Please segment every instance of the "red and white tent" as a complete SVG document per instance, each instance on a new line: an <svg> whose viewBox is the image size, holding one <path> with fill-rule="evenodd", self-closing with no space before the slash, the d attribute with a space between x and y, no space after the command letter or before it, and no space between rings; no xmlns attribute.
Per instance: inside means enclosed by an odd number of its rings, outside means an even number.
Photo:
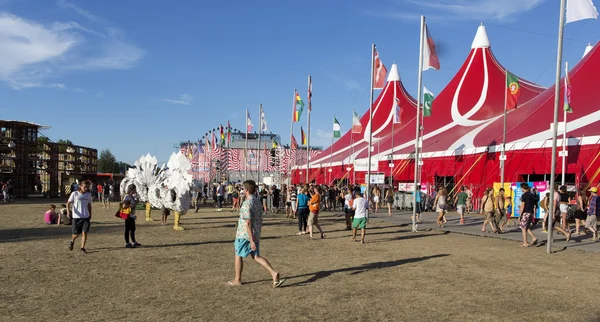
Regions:
<svg viewBox="0 0 600 322"><path fill-rule="evenodd" d="M424 118L422 182L436 183L438 177L452 177L455 184L470 184L489 187L494 181L499 181L499 159L502 140L503 116L506 86L506 69L494 58L484 26L480 26L474 39L470 53L457 74L435 99L432 108L432 116ZM547 89L520 78L521 92L517 109L507 112L507 157L505 172L507 182L525 180L525 176L550 174L550 124L553 118L554 87ZM375 111L373 120L374 136L373 159L378 161L378 172L393 176L395 181L413 182L414 160L416 101L406 93L397 74L397 69L393 66L384 89L374 104ZM584 57L569 73L572 87L571 102L573 113L568 114L567 131L569 151L567 173L574 174L583 182L597 182L600 162L600 103L594 97L599 78L596 71L600 70L600 52L595 48L586 50ZM356 170L357 183L364 182L364 173L349 165L353 160L357 163L364 162L367 157L367 125L362 133L353 135L346 133L341 139L311 162L311 179L325 183L331 178L338 179L351 176L350 172ZM403 112L401 124L391 134L391 122L393 115L393 89L400 95ZM361 119L363 125L368 123L368 112ZM388 166L393 146L393 167ZM561 84L561 121L563 92ZM561 139L563 126L558 130Z"/></svg>

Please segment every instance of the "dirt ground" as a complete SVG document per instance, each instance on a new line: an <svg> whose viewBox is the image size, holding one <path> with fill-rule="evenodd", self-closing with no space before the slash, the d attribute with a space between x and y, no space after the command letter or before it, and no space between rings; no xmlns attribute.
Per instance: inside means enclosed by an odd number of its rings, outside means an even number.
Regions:
<svg viewBox="0 0 600 322"><path fill-rule="evenodd" d="M0 320L12 321L315 321L591 321L600 316L598 301L598 254L567 250L547 256L544 248L520 248L516 242L435 232L411 233L408 228L372 221L369 225L366 245L350 242L350 232L344 230L343 217L329 212L320 216L328 237L323 240L310 240L305 236L296 236L297 223L280 215L267 215L264 225L260 251L287 280L281 289L272 289L269 274L251 260L245 260L244 287L229 287L224 284L234 276L233 244L237 214L206 209L186 214L182 222L186 231L176 231L157 222L147 222L138 214L137 240L144 245L136 249L125 249L123 237L124 223L113 216L115 209L107 210L95 203L87 254L67 250L71 226L48 226L43 223L46 202L10 205L0 204ZM153 212L153 217L159 220L159 212Z"/></svg>

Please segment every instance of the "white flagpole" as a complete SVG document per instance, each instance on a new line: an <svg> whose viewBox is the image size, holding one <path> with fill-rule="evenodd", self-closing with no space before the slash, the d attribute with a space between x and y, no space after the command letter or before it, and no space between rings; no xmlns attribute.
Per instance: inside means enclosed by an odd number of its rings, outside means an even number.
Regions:
<svg viewBox="0 0 600 322"><path fill-rule="evenodd" d="M307 151L307 160L306 177L306 181L307 185L309 183L310 161L310 117L312 106L311 108L312 100L311 102L311 97L307 97L308 106L307 123L307 147L306 145ZM312 95L311 81L312 81L310 74L308 77L308 87L311 94Z"/></svg>
<svg viewBox="0 0 600 322"><path fill-rule="evenodd" d="M290 154L288 162L288 166L289 170L288 172L289 180L289 185L293 184L292 183L292 167L291 163L292 145L293 129L294 123L294 119L295 115L293 114L292 117L291 121L290 134ZM294 110L296 102L296 89L294 89L293 98L293 104L292 109L293 113L294 113Z"/></svg>
<svg viewBox="0 0 600 322"><path fill-rule="evenodd" d="M331 184L332 166L332 153L330 153L329 170L329 184ZM332 133L332 141L331 146L333 146L335 137L335 129ZM334 125L335 123L335 119L336 119L334 114ZM332 150L333 152L333 149Z"/></svg>
<svg viewBox="0 0 600 322"><path fill-rule="evenodd" d="M374 74L374 55L376 47L375 44L372 44L372 48L371 55L372 53L371 66L371 80L370 93L369 116L369 131L368 150L367 173L365 180L366 182L366 200L370 201L371 192L370 191L371 164L372 154L372 132L373 107L372 109L373 101ZM369 217L369 207L367 207L367 221Z"/></svg>
<svg viewBox="0 0 600 322"><path fill-rule="evenodd" d="M258 153L257 162L258 160L257 169L257 184L260 184L260 180L261 162L261 142L262 122L262 104L259 104L259 123L258 140L258 144L257 155Z"/></svg>
<svg viewBox="0 0 600 322"><path fill-rule="evenodd" d="M567 158L566 145L567 135L566 137L567 131L567 111L563 109L563 117L564 127L563 131L562 150L562 172L561 185L565 185L566 183L566 164ZM567 77L568 69L568 62L565 62L565 77ZM565 102L567 99L565 96ZM565 94L566 95L566 91Z"/></svg>
<svg viewBox="0 0 600 322"><path fill-rule="evenodd" d="M249 125L248 120L249 112L250 111L246 110L246 134L245 139L244 158L245 163L244 170L244 181L249 179L248 178L247 176L248 160L248 123Z"/></svg>
<svg viewBox="0 0 600 322"><path fill-rule="evenodd" d="M565 0L561 0L560 5L560 17L559 22L558 43L555 86L554 109L554 115L552 131L552 148L551 165L550 188L554 190L556 170L557 135L558 119L558 113L560 97L560 84L562 61L563 40L565 20L565 12L566 2ZM547 253L552 253L553 231L553 215L555 211L555 203L551 202L549 207L548 226L547 249Z"/></svg>
<svg viewBox="0 0 600 322"><path fill-rule="evenodd" d="M508 77L508 71L506 68L505 73L505 89L504 102L503 125L503 139L501 149L500 165L501 167L501 188L505 187L504 186L505 177L504 173L505 169L505 151L506 139L507 117L507 110L506 103L507 105Z"/></svg>
<svg viewBox="0 0 600 322"><path fill-rule="evenodd" d="M424 39L425 17L421 15L420 42L419 66L418 69L418 86L417 109L416 135L415 148L415 155L413 196L413 209L412 222L413 226L412 228L413 232L417 232L416 223L416 199L417 193L420 193L419 189L417 188L419 176L419 159L420 137L420 124L421 116L422 82L422 73L423 61Z"/></svg>

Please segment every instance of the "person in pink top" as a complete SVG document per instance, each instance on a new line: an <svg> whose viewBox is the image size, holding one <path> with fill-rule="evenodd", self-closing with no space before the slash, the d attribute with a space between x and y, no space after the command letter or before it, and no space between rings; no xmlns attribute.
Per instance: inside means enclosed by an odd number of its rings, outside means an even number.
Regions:
<svg viewBox="0 0 600 322"><path fill-rule="evenodd" d="M46 224L56 224L57 222L57 217L58 217L55 211L56 206L53 204L51 204L49 209L45 212L44 216L44 220Z"/></svg>

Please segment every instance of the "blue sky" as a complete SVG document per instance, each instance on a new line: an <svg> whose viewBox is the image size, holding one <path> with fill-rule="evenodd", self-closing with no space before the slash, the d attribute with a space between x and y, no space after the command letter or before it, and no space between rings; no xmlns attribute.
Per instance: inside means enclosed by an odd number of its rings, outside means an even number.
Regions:
<svg viewBox="0 0 600 322"><path fill-rule="evenodd" d="M313 77L312 144L330 145L332 116L336 115L344 132L350 127L352 108L361 113L369 108L370 44L376 43L382 60L388 68L395 60L406 89L416 97L417 78L419 15L426 14L430 32L436 42L442 67L439 72L426 71L423 79L430 90L439 94L465 60L479 23L484 21L495 55L502 64L519 76L546 86L553 84L559 9L558 1L546 0L343 0L297 2L273 0L253 1L90 1L66 1L0 0L0 118L24 120L51 126L44 133L53 140L70 139L76 144L112 150L119 160L130 162L148 152L165 161L177 142L199 139L210 129L230 121L233 127L243 129L245 109L250 109L254 124L258 125L258 104L263 103L270 131L281 134L284 145L288 143L293 88L297 88L306 101L307 74ZM600 37L599 21L589 20L566 25L564 59L576 64L588 42L595 43ZM299 138L299 129L296 125L295 136Z"/></svg>

